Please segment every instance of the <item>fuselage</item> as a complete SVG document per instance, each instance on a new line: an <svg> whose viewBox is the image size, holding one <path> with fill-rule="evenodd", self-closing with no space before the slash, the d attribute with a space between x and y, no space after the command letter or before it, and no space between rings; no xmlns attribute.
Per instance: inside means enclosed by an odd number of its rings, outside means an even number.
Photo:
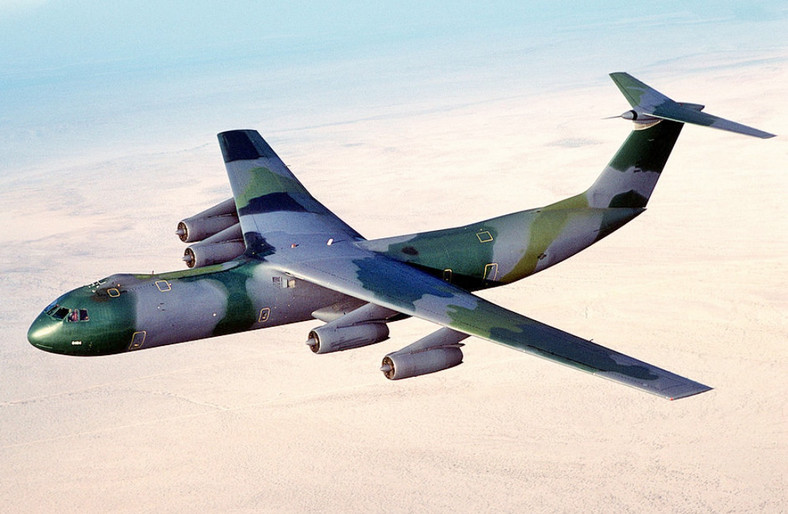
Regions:
<svg viewBox="0 0 788 514"><path fill-rule="evenodd" d="M585 249L630 221L643 212L644 208L591 208L578 204L584 200L577 196L540 208L513 213L460 227L382 239L360 242L359 245L423 270L470 291L499 286L519 280L550 267Z"/></svg>
<svg viewBox="0 0 788 514"><path fill-rule="evenodd" d="M72 355L107 355L320 318L317 312L361 305L355 299L272 269L263 258L242 257L223 264L160 274L116 274L62 295L40 314L29 329L28 339L34 346L50 352ZM469 290L476 290L510 283L547 268L584 249L640 214L643 209L620 208L604 209L577 206L575 201L569 199L543 208L518 212L461 227L369 241L346 241L338 244L356 244L403 262Z"/></svg>
<svg viewBox="0 0 788 514"><path fill-rule="evenodd" d="M74 355L103 355L159 346L312 319L312 311L341 301L345 295L270 270L261 260L243 258L216 266L152 275L117 274L64 294L42 312L29 329L28 338L34 346L50 352Z"/></svg>

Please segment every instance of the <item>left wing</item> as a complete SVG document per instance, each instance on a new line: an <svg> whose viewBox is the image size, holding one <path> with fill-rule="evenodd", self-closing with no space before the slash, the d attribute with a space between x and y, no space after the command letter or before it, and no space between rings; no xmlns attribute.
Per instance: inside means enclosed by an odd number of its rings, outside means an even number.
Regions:
<svg viewBox="0 0 788 514"><path fill-rule="evenodd" d="M712 389L706 386L547 325L496 305L428 274L380 254L363 249L350 242L333 245L319 245L289 248L265 258L276 268L302 279L357 298L442 325L463 333L475 336L580 369L672 400L693 395Z"/></svg>
<svg viewBox="0 0 788 514"><path fill-rule="evenodd" d="M314 234L337 240L360 240L364 238L315 199L297 179L273 150L255 130L234 130L217 134L227 170L246 247L248 252L265 255L287 246L294 244L299 235Z"/></svg>

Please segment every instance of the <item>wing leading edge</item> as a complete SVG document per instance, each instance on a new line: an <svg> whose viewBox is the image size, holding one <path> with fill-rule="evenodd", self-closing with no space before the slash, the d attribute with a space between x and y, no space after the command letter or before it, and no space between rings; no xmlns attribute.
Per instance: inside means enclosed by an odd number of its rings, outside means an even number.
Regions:
<svg viewBox="0 0 788 514"><path fill-rule="evenodd" d="M377 253L362 249L351 243L337 245L306 248L295 248L266 257L275 267L302 279L384 307L433 322L467 334L551 360L670 399L677 399L709 391L709 387L560 330L489 302L446 282Z"/></svg>

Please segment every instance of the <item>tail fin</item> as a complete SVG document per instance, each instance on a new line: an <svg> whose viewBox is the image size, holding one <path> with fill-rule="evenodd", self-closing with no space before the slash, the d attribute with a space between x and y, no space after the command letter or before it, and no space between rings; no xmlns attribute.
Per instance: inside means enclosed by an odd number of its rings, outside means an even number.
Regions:
<svg viewBox="0 0 788 514"><path fill-rule="evenodd" d="M619 117L635 122L635 128L594 184L584 193L590 207L607 208L642 208L646 205L684 124L688 123L735 132L761 138L769 138L775 135L702 112L704 106L696 104L678 103L626 73L611 73L611 77L633 108Z"/></svg>

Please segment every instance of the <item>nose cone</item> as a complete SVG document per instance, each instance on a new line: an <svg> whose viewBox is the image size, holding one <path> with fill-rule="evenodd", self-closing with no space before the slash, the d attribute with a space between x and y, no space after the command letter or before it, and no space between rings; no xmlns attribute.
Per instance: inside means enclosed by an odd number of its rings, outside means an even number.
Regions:
<svg viewBox="0 0 788 514"><path fill-rule="evenodd" d="M62 295L44 309L33 322L28 331L27 337L30 343L37 348L48 352L65 355L84 356L107 355L126 351L135 331L133 314L127 294L115 297L97 294L88 285Z"/></svg>
<svg viewBox="0 0 788 514"><path fill-rule="evenodd" d="M29 342L34 346L44 351L59 353L56 347L58 340L58 329L60 324L42 313L34 321L28 331L27 337Z"/></svg>

